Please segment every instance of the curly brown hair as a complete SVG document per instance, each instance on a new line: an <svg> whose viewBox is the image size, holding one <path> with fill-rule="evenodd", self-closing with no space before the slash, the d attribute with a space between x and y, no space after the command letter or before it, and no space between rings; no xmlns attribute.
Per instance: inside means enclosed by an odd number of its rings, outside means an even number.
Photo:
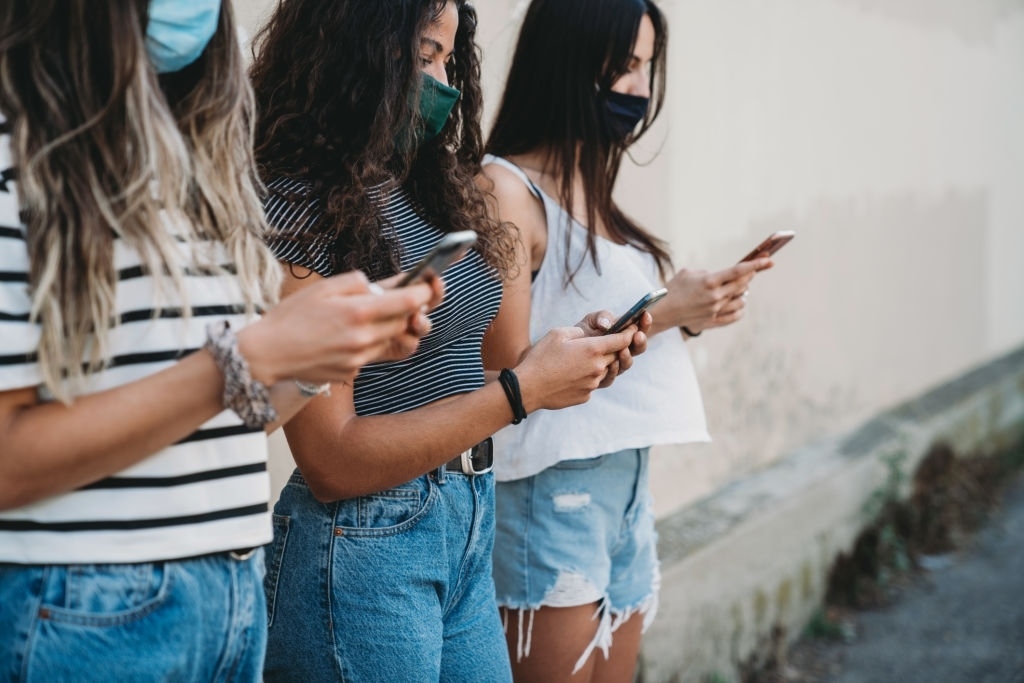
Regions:
<svg viewBox="0 0 1024 683"><path fill-rule="evenodd" d="M282 0L257 37L251 74L258 106L256 160L265 183L284 177L304 181L309 194L284 197L291 202L316 203L320 218L314 231L302 231L299 226L275 225L308 250L325 239L335 246L330 256L332 273L357 268L378 279L398 271L399 250L385 229L374 188L402 186L411 196L417 211L445 232L472 229L478 233L477 248L487 263L504 276L513 268L515 233L511 225L499 223L488 215L485 198L474 182L482 156L480 58L475 39L478 16L467 0L390 0L384 3L361 0ZM449 83L463 94L439 136L418 146L402 142L419 123L418 96L422 77L416 61L422 31L440 16L450 1L457 6L459 19L453 58L448 69Z"/></svg>

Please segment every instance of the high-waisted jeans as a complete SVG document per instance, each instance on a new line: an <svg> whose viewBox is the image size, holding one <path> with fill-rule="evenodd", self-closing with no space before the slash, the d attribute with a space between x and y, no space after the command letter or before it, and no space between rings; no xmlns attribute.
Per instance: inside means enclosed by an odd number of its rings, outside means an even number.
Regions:
<svg viewBox="0 0 1024 683"><path fill-rule="evenodd" d="M507 651L497 610L490 564L494 530L493 475L469 476L443 469L394 488L371 495L324 504L315 500L301 474L295 472L283 492L274 514L275 535L267 566L269 641L265 681L321 681L445 683L503 682L511 680Z"/></svg>

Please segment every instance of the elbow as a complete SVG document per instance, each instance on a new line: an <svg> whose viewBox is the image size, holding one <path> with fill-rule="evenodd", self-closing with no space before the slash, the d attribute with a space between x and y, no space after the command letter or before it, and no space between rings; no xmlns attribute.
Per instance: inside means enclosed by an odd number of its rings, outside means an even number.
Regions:
<svg viewBox="0 0 1024 683"><path fill-rule="evenodd" d="M331 450L318 441L303 441L295 431L289 432L289 424L285 428L289 440L292 456L311 495L321 504L327 504L346 499L353 498L386 488L378 485L379 476L371 473L369 468L360 466L361 459L356 457L328 457L327 451Z"/></svg>
<svg viewBox="0 0 1024 683"><path fill-rule="evenodd" d="M316 467L305 467L299 463L299 469L310 493L316 501L322 504L328 504L341 500L361 495L366 492L353 486L353 482L346 472L331 470L327 471Z"/></svg>
<svg viewBox="0 0 1024 683"><path fill-rule="evenodd" d="M342 500L353 498L373 492L370 490L366 490L348 485L343 485L337 482L332 483L320 481L315 483L307 480L307 485L311 494L316 501L322 504L328 504Z"/></svg>
<svg viewBox="0 0 1024 683"><path fill-rule="evenodd" d="M339 487L333 486L327 482L304 476L309 490L314 499L321 504L329 504L346 497Z"/></svg>

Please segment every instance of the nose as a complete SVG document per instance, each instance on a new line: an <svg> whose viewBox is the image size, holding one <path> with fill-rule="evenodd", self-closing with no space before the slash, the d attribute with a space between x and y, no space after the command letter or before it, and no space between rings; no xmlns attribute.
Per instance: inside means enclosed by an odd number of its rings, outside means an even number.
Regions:
<svg viewBox="0 0 1024 683"><path fill-rule="evenodd" d="M628 94L639 97L650 97L650 87L649 80L643 71L637 71L629 74L629 90Z"/></svg>
<svg viewBox="0 0 1024 683"><path fill-rule="evenodd" d="M622 94L640 97L650 97L650 87L649 80L643 70L634 70L628 72L615 81L611 89Z"/></svg>
<svg viewBox="0 0 1024 683"><path fill-rule="evenodd" d="M449 85L448 74L443 63L435 61L431 63L429 67L424 67L423 71L436 80L447 86Z"/></svg>

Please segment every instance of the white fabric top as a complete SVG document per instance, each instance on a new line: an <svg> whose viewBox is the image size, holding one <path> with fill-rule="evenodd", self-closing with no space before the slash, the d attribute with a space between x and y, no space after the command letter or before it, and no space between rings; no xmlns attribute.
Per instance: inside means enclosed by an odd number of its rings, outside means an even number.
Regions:
<svg viewBox="0 0 1024 683"><path fill-rule="evenodd" d="M188 437L117 474L74 491L52 497L18 509L0 512L0 563L123 563L166 560L260 545L271 540L266 438L262 430L249 430L234 413L225 410ZM245 324L242 295L234 276L190 271L184 279L193 314L187 321L181 316L180 301L166 301L158 317L154 317L155 289L138 253L117 239L114 258L118 274L115 309L120 323L110 333L110 355L103 370L92 375L85 394L116 387L158 372L204 344L206 325L225 318L237 330ZM30 321L29 264L25 227L20 220L8 131L0 117L0 333L0 392L34 386L45 401L37 356L40 327ZM229 264L220 250L218 262Z"/></svg>
<svg viewBox="0 0 1024 683"><path fill-rule="evenodd" d="M499 482L529 477L563 460L584 459L629 448L709 440L701 396L693 365L681 334L670 330L651 337L646 352L635 359L634 365L608 388L595 391L587 403L556 411L538 411L518 425L510 425L494 435L495 473ZM586 251L587 229L569 216L557 201L540 190L520 169L505 159L489 156L483 162L502 165L520 177L544 204L547 221L547 251L531 286L530 340L535 344L550 328L574 324L592 311L606 309L620 315L646 293L661 286L654 258L634 247L596 238L599 273ZM566 231L571 231L568 263L580 266L569 286L565 284Z"/></svg>

